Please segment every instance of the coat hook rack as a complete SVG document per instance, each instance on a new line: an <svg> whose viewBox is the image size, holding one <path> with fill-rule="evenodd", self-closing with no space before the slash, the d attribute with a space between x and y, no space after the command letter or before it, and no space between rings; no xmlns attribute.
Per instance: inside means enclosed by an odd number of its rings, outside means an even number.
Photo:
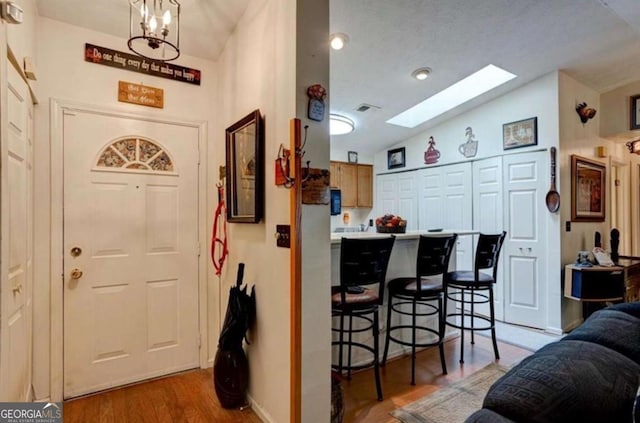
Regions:
<svg viewBox="0 0 640 423"><path fill-rule="evenodd" d="M294 186L295 182L295 178L290 177L290 165L289 160L292 152L281 144L279 148L278 156L276 160L276 184L284 186L286 188L290 188ZM302 145L298 148L296 148L296 155L302 158L305 154L304 148L307 141L308 125L304 125L304 139ZM301 180L303 184L310 176L310 160L306 160L306 176L303 168L302 170L304 175Z"/></svg>

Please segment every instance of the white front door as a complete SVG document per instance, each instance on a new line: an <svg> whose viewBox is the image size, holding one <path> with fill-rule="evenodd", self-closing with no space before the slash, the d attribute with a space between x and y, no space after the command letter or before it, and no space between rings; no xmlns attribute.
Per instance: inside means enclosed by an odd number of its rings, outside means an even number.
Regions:
<svg viewBox="0 0 640 423"><path fill-rule="evenodd" d="M64 278L64 394L66 398L198 366L199 331L198 324L198 133L196 128L81 111L64 112L64 239L63 246Z"/></svg>
<svg viewBox="0 0 640 423"><path fill-rule="evenodd" d="M507 235L500 260L504 263L504 317L506 322L544 329L547 325L547 294L543 276L546 272L546 247L545 226L547 210L545 204L545 196L548 185L547 172L549 168L545 151L503 156L504 194L504 224Z"/></svg>
<svg viewBox="0 0 640 423"><path fill-rule="evenodd" d="M8 141L2 159L4 175L7 179L7 190L2 193L3 211L7 213L2 217L3 229L7 228L3 243L2 259L7 263L5 268L8 273L7 283L3 283L0 290L0 370L0 397L2 401L22 402L31 400L32 337L33 245L33 109L27 85L10 63L7 67L8 90L7 95L7 127Z"/></svg>

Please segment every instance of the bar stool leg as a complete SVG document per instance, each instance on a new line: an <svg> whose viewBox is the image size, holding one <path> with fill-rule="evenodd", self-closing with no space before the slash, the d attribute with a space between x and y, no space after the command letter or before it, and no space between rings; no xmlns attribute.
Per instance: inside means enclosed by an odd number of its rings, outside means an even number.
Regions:
<svg viewBox="0 0 640 423"><path fill-rule="evenodd" d="M344 314L341 313L340 315L339 346L338 370L338 371L342 376L343 364L343 347L344 341L343 337L344 331Z"/></svg>
<svg viewBox="0 0 640 423"><path fill-rule="evenodd" d="M386 325L386 329L385 344L382 362L381 363L382 367L386 365L387 356L390 341L391 327L391 319L393 296L389 295L387 314Z"/></svg>
<svg viewBox="0 0 640 423"><path fill-rule="evenodd" d="M411 385L415 385L415 371L416 349L416 315L417 301L415 297L412 300L412 351L411 356L412 360L411 365Z"/></svg>
<svg viewBox="0 0 640 423"><path fill-rule="evenodd" d="M464 362L464 358L463 360L464 354L463 355L464 347L464 337L465 325L464 323L466 311L465 292L466 290L460 288L461 300L462 298L461 307L461 320L460 329L461 333L460 344L460 357L459 361L462 365Z"/></svg>
<svg viewBox="0 0 640 423"><path fill-rule="evenodd" d="M447 375L447 370L446 366L444 350L444 343L445 327L443 311L443 299L441 294L438 299L439 327L439 345L440 357L443 374ZM445 299L445 305L446 303L446 297Z"/></svg>
<svg viewBox="0 0 640 423"><path fill-rule="evenodd" d="M493 292L492 285L489 290L490 317L491 323L491 332L494 351L495 357L498 361L500 358L497 344L495 328L495 322L494 305Z"/></svg>
<svg viewBox="0 0 640 423"><path fill-rule="evenodd" d="M471 320L470 324L471 330L471 345L475 344L474 333L475 335L474 323L475 317L475 313L474 309L476 292L474 287L472 287L471 290Z"/></svg>
<svg viewBox="0 0 640 423"><path fill-rule="evenodd" d="M352 333L353 335L352 325L353 317L350 313L349 318L349 324L348 345L348 355L347 359L348 363L347 374L347 380L351 380L351 370L352 364L351 360L352 352Z"/></svg>
<svg viewBox="0 0 640 423"><path fill-rule="evenodd" d="M373 320L373 325L374 357L374 368L377 397L378 401L382 401L383 399L382 391L381 386L379 366L379 333L378 312L377 308L374 312Z"/></svg>

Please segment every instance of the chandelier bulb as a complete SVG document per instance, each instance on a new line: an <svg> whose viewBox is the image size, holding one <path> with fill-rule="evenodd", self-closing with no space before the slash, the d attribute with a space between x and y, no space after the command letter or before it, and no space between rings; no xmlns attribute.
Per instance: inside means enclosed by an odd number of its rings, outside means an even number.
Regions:
<svg viewBox="0 0 640 423"><path fill-rule="evenodd" d="M157 21L155 16L152 16L149 21L149 24L150 32L155 33L155 31L157 27Z"/></svg>
<svg viewBox="0 0 640 423"><path fill-rule="evenodd" d="M163 15L163 26L166 27L171 23L171 14L169 10L166 10Z"/></svg>

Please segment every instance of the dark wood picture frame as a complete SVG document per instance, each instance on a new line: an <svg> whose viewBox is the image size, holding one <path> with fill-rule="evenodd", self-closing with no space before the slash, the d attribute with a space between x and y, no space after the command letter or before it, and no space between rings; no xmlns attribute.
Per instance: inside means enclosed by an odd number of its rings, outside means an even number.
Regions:
<svg viewBox="0 0 640 423"><path fill-rule="evenodd" d="M255 110L226 129L226 197L227 221L233 223L257 223L263 218L264 202L264 121L259 110Z"/></svg>
<svg viewBox="0 0 640 423"><path fill-rule="evenodd" d="M388 150L388 169L392 169L405 167L406 163L405 147L395 148L397 149Z"/></svg>
<svg viewBox="0 0 640 423"><path fill-rule="evenodd" d="M640 94L630 97L630 129L632 130L636 129L640 129Z"/></svg>
<svg viewBox="0 0 640 423"><path fill-rule="evenodd" d="M533 146L537 145L537 117L530 118L503 124L503 150L508 150L517 148Z"/></svg>
<svg viewBox="0 0 640 423"><path fill-rule="evenodd" d="M575 155L571 155L571 220L577 222L600 222L605 221L606 215L606 167L603 163L591 160Z"/></svg>

